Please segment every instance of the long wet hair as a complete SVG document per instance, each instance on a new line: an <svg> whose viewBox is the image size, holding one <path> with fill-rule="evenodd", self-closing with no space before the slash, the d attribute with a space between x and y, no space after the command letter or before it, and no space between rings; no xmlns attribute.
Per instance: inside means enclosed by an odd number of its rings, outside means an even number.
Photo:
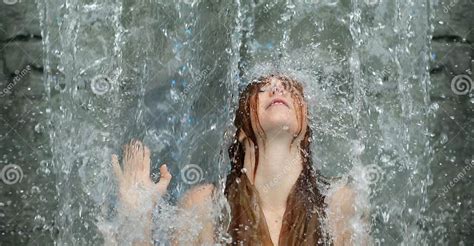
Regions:
<svg viewBox="0 0 474 246"><path fill-rule="evenodd" d="M326 178L322 176L319 170L314 170L313 165L311 147L312 130L307 111L303 111L302 102L304 99L303 87L301 83L285 75L279 74L269 74L271 75L262 76L248 84L244 90L240 93L238 106L234 121L234 125L237 129L233 137L232 142L228 148L228 154L231 161L231 170L227 177L224 194L227 196L230 192L230 188L242 174L242 170L244 166L244 160L245 154L244 143L239 141L239 134L242 130L248 138L254 143L255 151L254 178L258 167L259 153L256 135L252 128L251 115L256 121L257 131L264 136L263 130L258 119L257 111L258 101L258 92L262 86L268 83L274 78L281 81L294 100L297 117L299 124L299 129L293 141L302 133L305 118L307 120L306 131L304 136L300 143L300 154L302 158L303 169L301 175L305 176L300 181L296 183L295 191L299 200L303 202L302 206L309 211L318 211L319 216L325 217L325 211L326 205L324 201L324 197L319 188L318 184L329 185ZM292 209L301 205L293 204L289 200L287 204L287 209ZM319 234L320 238L324 235Z"/></svg>

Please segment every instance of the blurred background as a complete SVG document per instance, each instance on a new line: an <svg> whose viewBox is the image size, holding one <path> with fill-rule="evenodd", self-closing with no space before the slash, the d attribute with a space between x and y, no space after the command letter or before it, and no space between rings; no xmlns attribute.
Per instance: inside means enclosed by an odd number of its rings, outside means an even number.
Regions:
<svg viewBox="0 0 474 246"><path fill-rule="evenodd" d="M436 0L420 1L398 0L324 0L266 1L256 0L104 1L82 0L54 1L0 0L0 6L0 241L0 245L99 244L104 242L97 228L98 221L107 217L106 207L113 203L115 188L110 172L109 155L122 152L119 147L134 137L142 139L153 152L152 178L156 180L158 164L167 162L175 178L170 189L170 201L174 202L187 188L199 182L222 180L229 168L226 147L234 131L232 123L239 88L255 75L275 71L284 71L305 83L314 123L314 159L327 176L363 172L361 188L370 197L372 233L376 243L387 245L474 245L473 175L474 171L473 109L474 103L473 78L474 0Z"/></svg>

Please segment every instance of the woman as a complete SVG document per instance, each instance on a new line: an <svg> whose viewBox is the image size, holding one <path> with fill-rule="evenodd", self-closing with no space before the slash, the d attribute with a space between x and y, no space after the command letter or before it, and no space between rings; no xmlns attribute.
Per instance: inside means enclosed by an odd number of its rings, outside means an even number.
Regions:
<svg viewBox="0 0 474 246"><path fill-rule="evenodd" d="M232 244L243 245L320 245L330 243L337 245L355 244L351 240L352 233L349 221L355 214L354 204L355 193L347 186L343 186L328 197L324 197L318 187L316 181L328 185L319 173L313 170L311 157L310 140L312 132L309 126L307 105L304 99L303 88L300 83L286 76L278 74L273 74L259 78L249 84L241 94L234 124L237 129L233 142L228 150L232 168L226 180L225 195L231 209L231 221L227 231L232 238ZM156 185L149 178L150 163L149 158L149 150L138 141L134 141L125 147L124 172L120 167L117 156L112 157L115 173L119 179L120 199L130 211L136 209L139 200L132 184L138 183L147 190L154 194L153 201L158 199L159 194L164 194L171 179L171 175L164 164L160 167L161 179ZM216 243L215 232L216 226L210 214L211 202L215 185L207 184L194 187L184 195L179 204L184 209L195 209L203 226L198 236L192 240L195 245L206 245ZM327 238L322 230L323 219L327 219L331 235ZM178 232L174 244L185 237L185 232ZM151 230L149 226L145 228L148 234Z"/></svg>

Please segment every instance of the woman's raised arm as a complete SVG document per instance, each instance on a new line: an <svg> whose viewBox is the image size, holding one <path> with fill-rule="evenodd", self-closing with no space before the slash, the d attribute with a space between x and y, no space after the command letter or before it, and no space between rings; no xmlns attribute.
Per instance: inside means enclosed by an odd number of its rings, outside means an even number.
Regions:
<svg viewBox="0 0 474 246"><path fill-rule="evenodd" d="M153 245L152 236L152 211L161 195L165 194L172 177L165 165L161 165L160 170L161 175L159 182L155 184L150 177L150 150L144 144L137 140L132 140L130 144L123 146L123 169L120 165L117 155L112 155L112 164L119 188L119 203L118 211L120 223L120 228L118 232L121 239L118 243L123 244L122 240L133 242L134 245ZM135 231L137 235L132 235Z"/></svg>
<svg viewBox="0 0 474 246"><path fill-rule="evenodd" d="M132 140L130 144L124 145L123 150L123 160L121 168L117 155L112 155L112 164L119 188L119 202L118 212L120 224L119 234L116 240L120 244L130 242L134 245L153 245L152 234L152 211L161 196L166 193L167 189L172 177L165 164L160 167L161 176L159 182L155 184L150 177L150 151L144 144L137 140ZM193 187L181 198L178 204L178 209L180 224L175 230L172 236L172 245L214 245L214 227L212 215L212 194L214 187L212 184L206 184Z"/></svg>

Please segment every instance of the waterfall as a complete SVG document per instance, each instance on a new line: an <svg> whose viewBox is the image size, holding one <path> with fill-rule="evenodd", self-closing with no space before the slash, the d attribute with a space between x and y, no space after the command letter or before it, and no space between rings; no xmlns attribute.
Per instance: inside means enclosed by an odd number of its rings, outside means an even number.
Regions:
<svg viewBox="0 0 474 246"><path fill-rule="evenodd" d="M59 208L56 215L57 244L90 244L103 242L98 221L112 218L116 189L110 162L111 153L121 154L121 146L133 138L142 139L152 152L152 177L156 182L159 164L167 163L173 176L169 189L168 203L172 204L190 187L196 183L218 181L221 186L229 169L227 147L235 130L232 124L239 88L256 75L282 70L305 84L305 93L309 102L314 135L312 140L315 165L327 176L351 176L355 181L358 208L369 208L374 243L385 245L430 244L427 214L433 197L428 197L428 186L433 182L429 166L434 155L429 138L426 115L429 108L429 57L431 28L429 1L399 0L296 0L264 1L260 0L210 1L190 0L136 1L104 0L40 0L37 5L40 11L44 51L45 75L49 104L51 108L49 130ZM164 233L153 238L160 243L169 240ZM190 181L184 172L191 169L194 175ZM169 214L176 212L169 206ZM357 232L361 225L354 225Z"/></svg>

